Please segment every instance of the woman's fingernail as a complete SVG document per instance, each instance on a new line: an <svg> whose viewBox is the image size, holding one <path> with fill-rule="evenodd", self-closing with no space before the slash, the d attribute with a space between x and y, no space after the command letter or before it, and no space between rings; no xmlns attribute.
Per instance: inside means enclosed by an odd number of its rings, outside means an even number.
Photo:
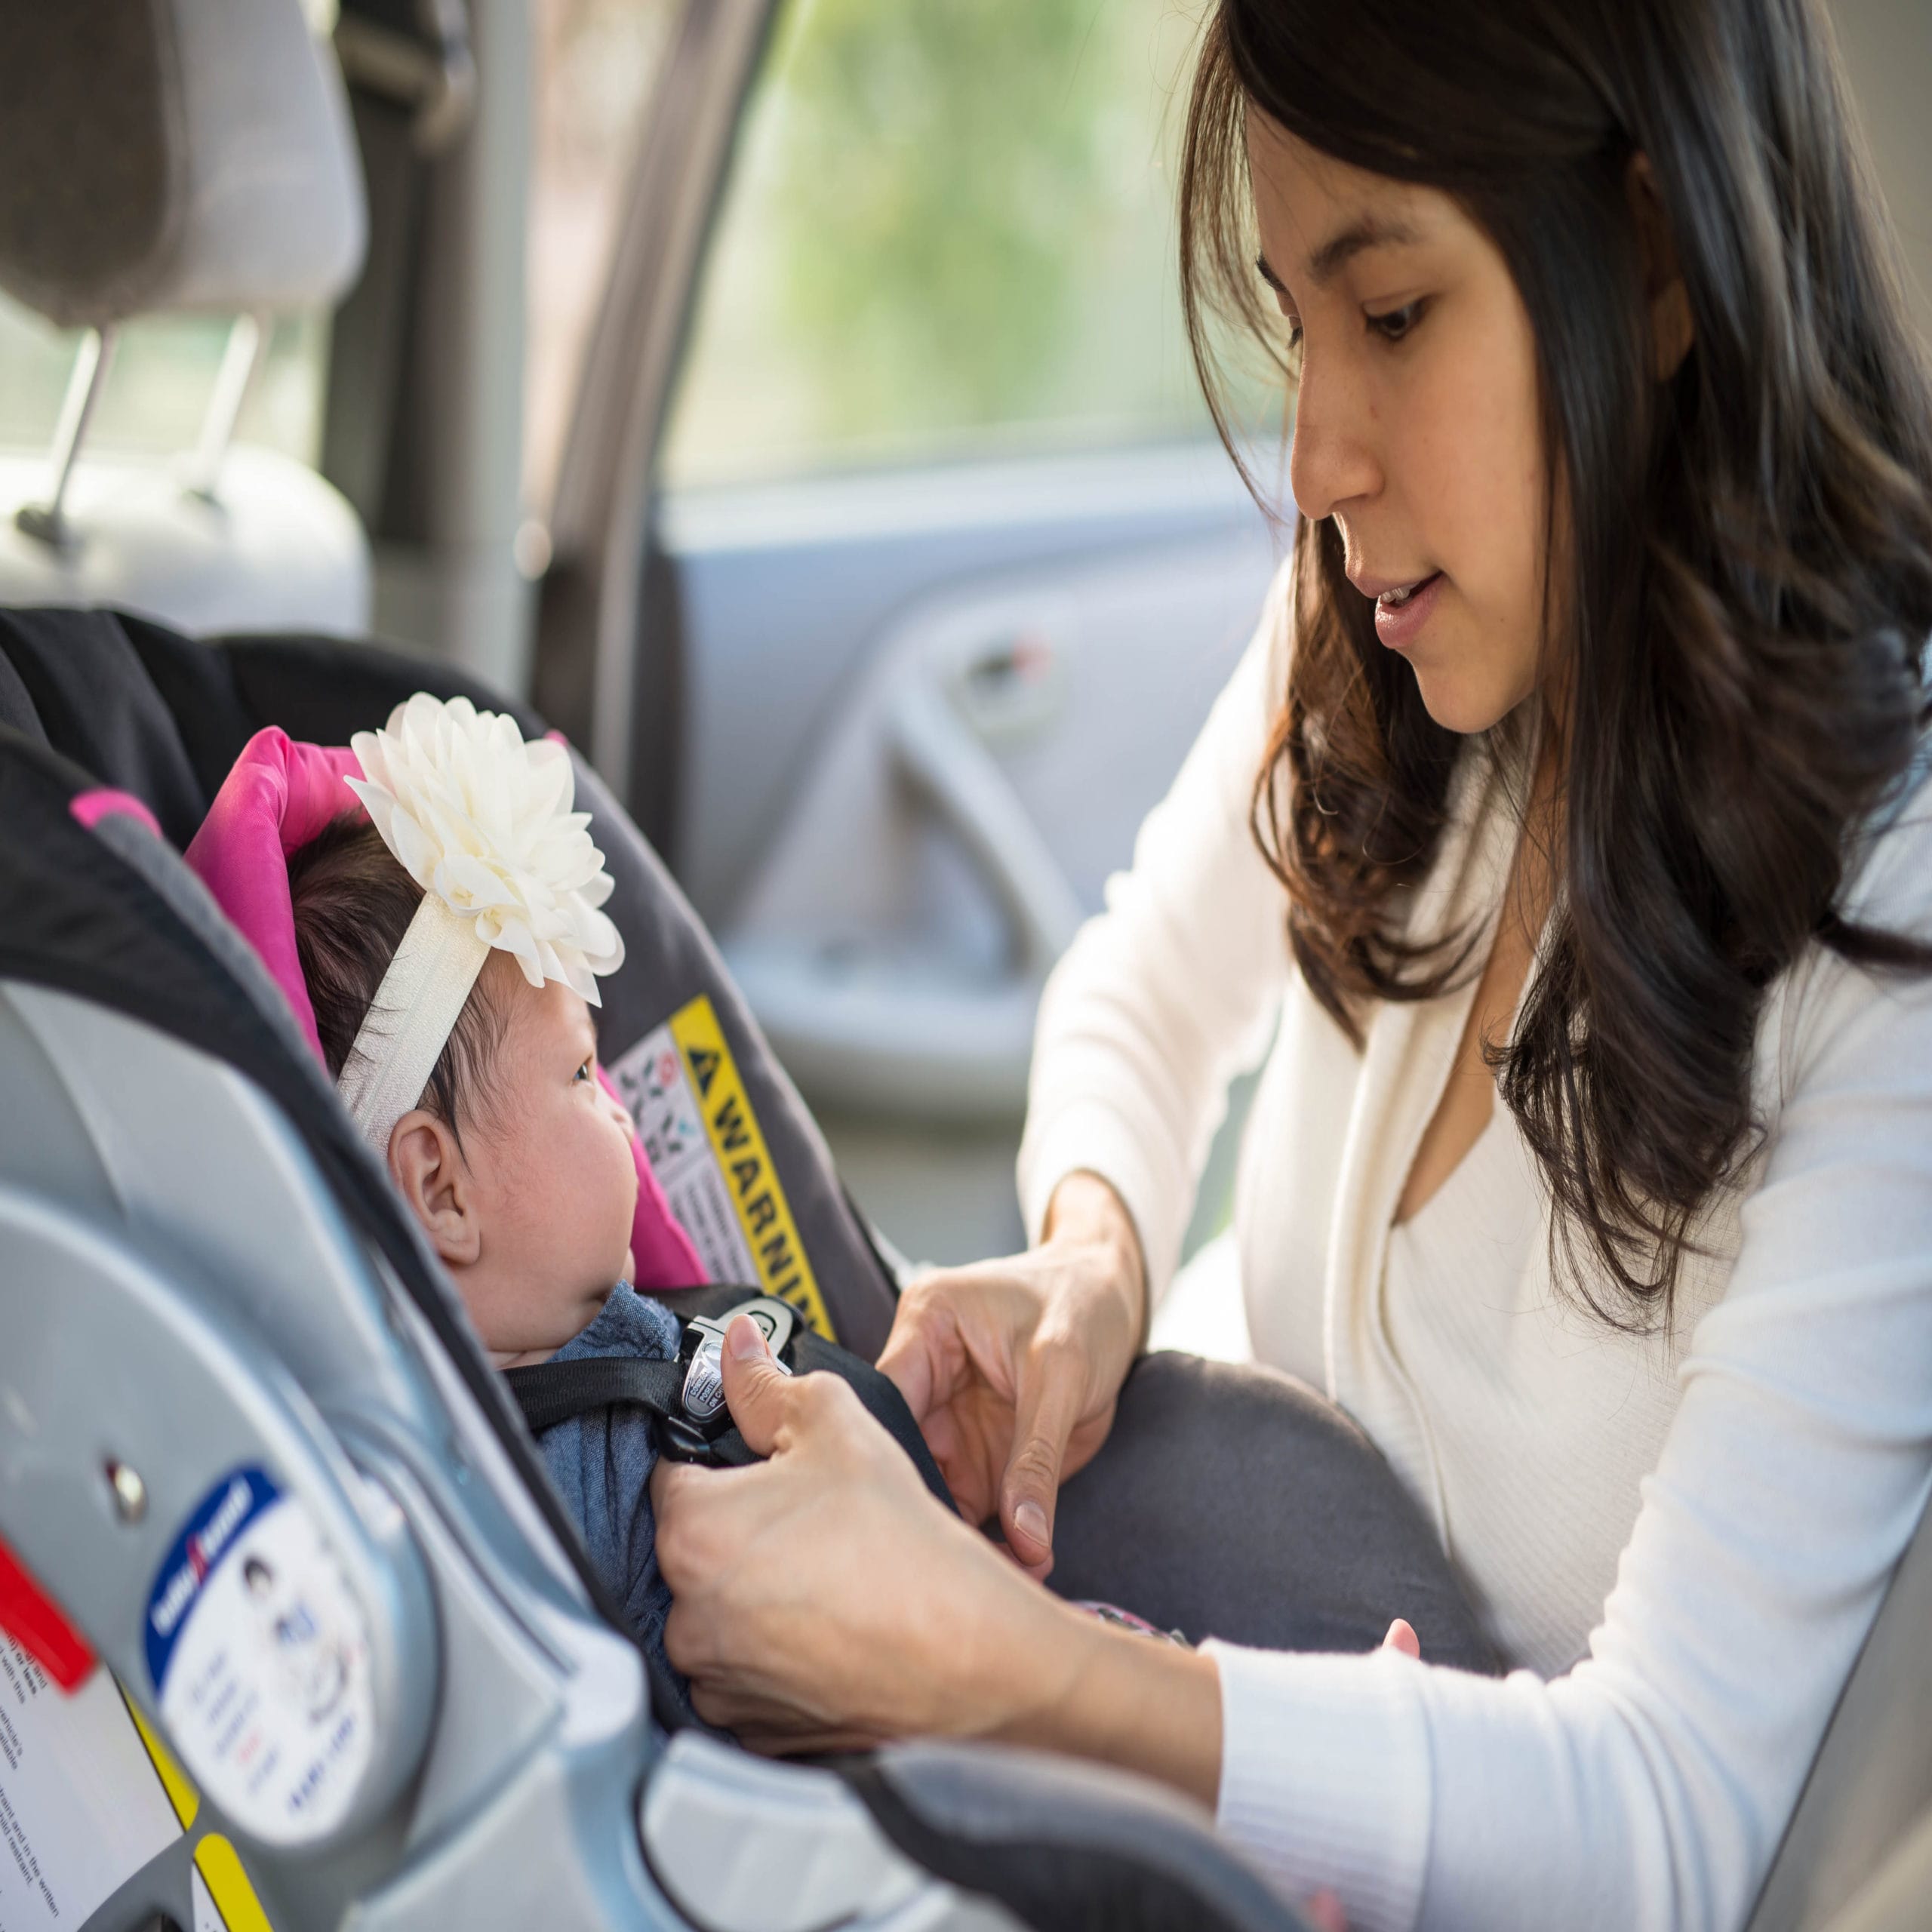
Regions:
<svg viewBox="0 0 1932 1932"><path fill-rule="evenodd" d="M765 1340L757 1324L749 1315L741 1315L731 1323L725 1336L725 1349L735 1359L748 1360L769 1352Z"/></svg>
<svg viewBox="0 0 1932 1932"><path fill-rule="evenodd" d="M1050 1545L1050 1531L1044 1511L1037 1502L1029 1500L1020 1503L1014 1511L1014 1526L1038 1546L1044 1548Z"/></svg>

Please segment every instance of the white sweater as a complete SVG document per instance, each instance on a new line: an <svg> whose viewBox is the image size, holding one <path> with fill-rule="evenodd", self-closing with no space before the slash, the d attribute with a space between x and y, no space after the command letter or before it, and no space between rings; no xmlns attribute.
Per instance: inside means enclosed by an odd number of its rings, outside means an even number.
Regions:
<svg viewBox="0 0 1932 1932"><path fill-rule="evenodd" d="M1880 980L1814 946L1770 990L1760 1019L1752 1079L1769 1140L1737 1186L1711 1203L1696 1234L1711 1253L1684 1264L1675 1336L1635 1341L1592 1323L1552 1293L1546 1260L1546 1196L1506 1115L1390 1244L1396 1201L1459 1044L1474 986L1429 1003L1378 1008L1358 1055L1300 983L1285 946L1283 898L1249 835L1247 804L1286 678L1286 585L1278 580L1263 626L1106 902L1055 972L1042 1005L1020 1180L1033 1238L1057 1180L1077 1168L1107 1178L1134 1216L1155 1294L1171 1278L1196 1180L1234 1072L1258 1060L1280 1020L1246 1134L1235 1208L1244 1290L1257 1357L1310 1379L1362 1421L1433 1519L1515 1671L1500 1681L1420 1666L1392 1652L1337 1658L1216 1646L1225 1726L1219 1823L1293 1894L1336 1886L1357 1932L1432 1927L1737 1927L1746 1917L1887 1581L1932 1491L1932 977ZM1515 840L1485 740L1464 752L1440 858L1409 909L1411 932L1441 931L1472 909L1493 924ZM1932 937L1932 790L1870 841L1845 903L1856 917Z"/></svg>

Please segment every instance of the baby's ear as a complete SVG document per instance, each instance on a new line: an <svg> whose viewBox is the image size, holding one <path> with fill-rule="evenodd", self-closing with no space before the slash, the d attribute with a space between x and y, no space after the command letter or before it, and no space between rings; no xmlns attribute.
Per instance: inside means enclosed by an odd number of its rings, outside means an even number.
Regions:
<svg viewBox="0 0 1932 1932"><path fill-rule="evenodd" d="M480 1254L481 1233L473 1186L454 1135L447 1123L423 1109L406 1112L392 1130L388 1149L388 1169L409 1208L447 1266L456 1269L474 1263Z"/></svg>

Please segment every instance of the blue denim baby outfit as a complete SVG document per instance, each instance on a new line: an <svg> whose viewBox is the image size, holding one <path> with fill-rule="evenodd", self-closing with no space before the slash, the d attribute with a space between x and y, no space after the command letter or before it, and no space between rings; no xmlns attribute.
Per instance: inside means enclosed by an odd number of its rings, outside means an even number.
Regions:
<svg viewBox="0 0 1932 1932"><path fill-rule="evenodd" d="M568 1512L583 1530L592 1567L622 1609L628 1628L675 1681L681 1698L686 1695L685 1681L670 1668L663 1650L663 1628L672 1600L655 1560L654 1516L648 1484L658 1452L652 1420L635 1406L620 1405L565 1420L544 1431L537 1439L547 1469ZM618 1355L666 1360L678 1352L681 1324L667 1309L620 1281L595 1319L551 1359L560 1362Z"/></svg>

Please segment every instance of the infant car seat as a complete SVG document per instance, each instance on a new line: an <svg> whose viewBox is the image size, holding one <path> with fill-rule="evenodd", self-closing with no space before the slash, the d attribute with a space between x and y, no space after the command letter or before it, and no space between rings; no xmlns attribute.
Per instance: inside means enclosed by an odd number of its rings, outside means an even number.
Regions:
<svg viewBox="0 0 1932 1932"><path fill-rule="evenodd" d="M103 611L0 613L0 1618L20 1644L0 1636L0 1921L94 1927L688 1927L776 1932L824 1927L1291 1927L1300 1922L1181 1801L1140 1780L1018 1751L920 1743L814 1765L771 1764L695 1729L665 1737L650 1723L651 1687L444 1276L321 1073L272 980L177 857L242 744L262 724L340 743L417 688L504 707L448 669L371 648L260 638L208 645ZM621 1078L650 1083L671 1197L699 1243L869 1358L890 1324L894 1278L836 1182L820 1140L672 880L580 759L577 780L614 876L627 963L605 987L604 1050Z"/></svg>

